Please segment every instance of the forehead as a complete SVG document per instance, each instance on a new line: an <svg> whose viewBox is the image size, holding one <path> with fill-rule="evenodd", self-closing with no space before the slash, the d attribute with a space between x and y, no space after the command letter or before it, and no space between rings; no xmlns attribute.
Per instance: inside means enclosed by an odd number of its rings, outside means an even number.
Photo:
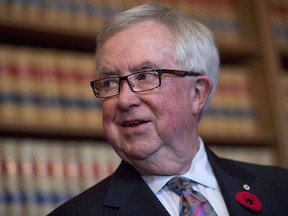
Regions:
<svg viewBox="0 0 288 216"><path fill-rule="evenodd" d="M108 38L102 46L99 51L97 66L98 70L102 68L110 68L110 70L131 70L144 62L150 62L154 65L159 65L159 67L166 66L162 64L173 63L175 48L175 44L171 33L168 28L164 25L155 21L147 20L136 24L132 26L126 28L116 33L112 36Z"/></svg>

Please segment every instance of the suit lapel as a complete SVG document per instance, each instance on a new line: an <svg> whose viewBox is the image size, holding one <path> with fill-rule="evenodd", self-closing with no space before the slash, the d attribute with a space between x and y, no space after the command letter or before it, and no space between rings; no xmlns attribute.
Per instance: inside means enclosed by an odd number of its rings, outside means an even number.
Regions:
<svg viewBox="0 0 288 216"><path fill-rule="evenodd" d="M108 207L118 208L117 215L121 216L134 215L140 216L153 215L164 215L168 216L169 214L158 199L154 194L149 187L143 180L136 170L130 165L124 162L122 162L117 171L113 174L107 195L105 199L104 205Z"/></svg>
<svg viewBox="0 0 288 216"><path fill-rule="evenodd" d="M249 171L241 167L234 162L225 160L218 157L208 148L206 148L207 155L218 183L225 202L230 215L237 216L241 216L246 215L244 216L255 215L260 215L264 212L257 213L253 212L239 204L236 200L235 197L238 192L247 191L244 189L244 185L250 186L250 192L254 194L258 197L262 197L262 192L257 190L254 183L255 181L255 175Z"/></svg>

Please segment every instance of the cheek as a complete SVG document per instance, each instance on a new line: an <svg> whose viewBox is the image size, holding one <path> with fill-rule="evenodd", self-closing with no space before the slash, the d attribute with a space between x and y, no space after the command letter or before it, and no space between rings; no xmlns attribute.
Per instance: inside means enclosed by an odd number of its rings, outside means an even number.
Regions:
<svg viewBox="0 0 288 216"><path fill-rule="evenodd" d="M182 107L182 102L178 101L174 101L170 99L168 100L169 101L165 100L162 102L159 101L159 104L161 104L161 106L158 110L160 111L155 115L157 115L158 123L160 123L160 127L164 128L164 131L174 132L181 123L182 120L183 122L183 115L184 111Z"/></svg>
<svg viewBox="0 0 288 216"><path fill-rule="evenodd" d="M102 101L101 107L102 109L103 122L104 126L108 126L105 124L108 124L112 122L115 114L115 110L113 105L107 101Z"/></svg>
<svg viewBox="0 0 288 216"><path fill-rule="evenodd" d="M113 105L113 104L106 102L102 102L102 106L101 104L102 109L103 127L105 136L109 143L116 149L118 149L117 141L119 138L119 134L117 130L117 128L114 123L115 109Z"/></svg>
<svg viewBox="0 0 288 216"><path fill-rule="evenodd" d="M169 132L174 132L178 130L183 124L187 126L193 117L192 108L192 104L190 96L187 92L183 92L176 89L174 89L174 90L169 96L169 98L163 98L160 102L158 99L158 105L161 104L161 108L160 108L158 113L157 114L158 120L160 120L161 126L165 128L164 130L171 131Z"/></svg>

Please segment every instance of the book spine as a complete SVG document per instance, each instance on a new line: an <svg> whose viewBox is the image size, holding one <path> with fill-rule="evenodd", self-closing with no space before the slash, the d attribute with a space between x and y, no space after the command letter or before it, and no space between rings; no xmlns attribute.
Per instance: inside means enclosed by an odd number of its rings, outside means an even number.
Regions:
<svg viewBox="0 0 288 216"><path fill-rule="evenodd" d="M213 15L210 19L211 27L214 33L216 38L220 40L225 42L227 44L237 44L242 38L241 36L243 32L241 32L241 25L240 21L239 12L236 5L234 1L230 0L214 0L212 5L210 6L210 10ZM207 2L207 6L208 8L209 0Z"/></svg>
<svg viewBox="0 0 288 216"><path fill-rule="evenodd" d="M14 56L16 64L16 90L18 98L20 119L19 117L20 122L30 125L37 124L38 119L38 115L37 98L35 94L37 92L34 78L35 76L35 72L33 64L33 59L34 55L33 51L29 48L18 48Z"/></svg>
<svg viewBox="0 0 288 216"><path fill-rule="evenodd" d="M39 205L37 197L37 193L35 185L35 173L33 157L33 149L36 143L33 139L30 139L26 138L21 140L19 144L19 148L18 155L19 161L20 177L19 175L20 183L20 189L22 196L22 215L36 216L39 215L38 208Z"/></svg>
<svg viewBox="0 0 288 216"><path fill-rule="evenodd" d="M17 154L18 150L18 143L16 139L10 138L1 141L0 149L3 166L3 176L2 180L4 195L5 211L6 211L4 215L21 215L22 209L22 196L19 183L19 179L20 175L19 170L19 163Z"/></svg>
<svg viewBox="0 0 288 216"><path fill-rule="evenodd" d="M274 1L269 1L268 7L269 7L270 12L270 16L272 25L272 29L275 40L275 42L280 50L283 51L288 50L288 20L287 22L288 16L288 4L286 0L278 0Z"/></svg>
<svg viewBox="0 0 288 216"><path fill-rule="evenodd" d="M82 118L82 112L83 110L81 106L81 96L79 92L80 91L79 86L79 81L77 75L77 71L75 71L74 63L78 57L72 54L68 53L59 53L59 56L56 61L56 70L58 75L59 89L59 93L58 97L60 98L61 102L63 117L63 122L66 128L71 128L69 127L75 128L79 128L83 125Z"/></svg>
<svg viewBox="0 0 288 216"><path fill-rule="evenodd" d="M121 161L121 159L114 150L110 144L106 143L103 144L106 146L107 150L108 167L108 175L112 174L117 168L119 165Z"/></svg>
<svg viewBox="0 0 288 216"><path fill-rule="evenodd" d="M103 134L102 127L102 113L100 107L100 102L95 97L89 82L95 79L96 75L95 68L94 57L88 55L84 55L78 59L76 69L79 73L80 80L79 81L80 91L81 97L83 101L83 111L84 109L83 118L83 122L86 122L83 125L85 128L94 130L98 135L99 135Z"/></svg>
<svg viewBox="0 0 288 216"><path fill-rule="evenodd" d="M10 9L9 8L9 3L6 1L0 1L0 20L4 20L7 19L8 13Z"/></svg>
<svg viewBox="0 0 288 216"><path fill-rule="evenodd" d="M1 45L0 48L0 112L0 117L2 124L7 123L9 124L17 122L19 119L19 108L17 103L16 82L16 77L15 73L16 67L15 59L14 57L16 53L16 51L13 47L5 46Z"/></svg>
<svg viewBox="0 0 288 216"><path fill-rule="evenodd" d="M106 145L104 143L100 143L97 148L94 148L93 150L95 158L95 167L94 165L96 180L98 182L106 177L110 174L109 171L108 149Z"/></svg>
<svg viewBox="0 0 288 216"><path fill-rule="evenodd" d="M256 110L254 108L255 104L252 103L252 94L251 90L249 86L250 85L248 75L250 71L243 67L234 68L233 73L229 82L229 93L227 104L231 112L229 116L229 127L233 136L239 136L239 131L241 131L241 135L247 137L253 137L257 132L258 127L257 126Z"/></svg>
<svg viewBox="0 0 288 216"><path fill-rule="evenodd" d="M23 3L23 15L24 15L20 21L23 20L25 20L25 23L35 26L39 24L39 20L41 20L41 3L44 1L32 0L24 0Z"/></svg>
<svg viewBox="0 0 288 216"><path fill-rule="evenodd" d="M115 15L119 13L124 10L124 5L122 0L105 0L105 17L107 17L107 18Z"/></svg>
<svg viewBox="0 0 288 216"><path fill-rule="evenodd" d="M61 100L59 96L60 92L59 88L60 84L56 68L56 60L59 56L58 53L52 51L50 52L46 50L37 54L39 59L38 62L39 63L38 67L38 83L39 103L40 121L45 123L48 126L58 127L63 127L63 112L62 107Z"/></svg>
<svg viewBox="0 0 288 216"><path fill-rule="evenodd" d="M9 21L16 22L22 20L23 20L24 14L24 1L20 0L15 0L17 1L12 1L8 3L7 9L8 9L6 13L7 13Z"/></svg>
<svg viewBox="0 0 288 216"><path fill-rule="evenodd" d="M89 21L89 6L86 2L86 0L70 0L71 4L71 8L72 12L71 17L72 15L72 20L73 26L81 31L84 31L90 28L91 26L88 25Z"/></svg>
<svg viewBox="0 0 288 216"><path fill-rule="evenodd" d="M95 167L95 157L93 149L93 143L89 141L86 141L81 144L81 147L78 152L78 159L80 168L81 182L81 190L85 190L90 187L94 185L97 181L94 167Z"/></svg>
<svg viewBox="0 0 288 216"><path fill-rule="evenodd" d="M35 186L38 207L37 209L39 214L37 215L43 214L47 214L55 207L54 203L54 199L52 191L51 173L49 167L50 154L49 156L50 141L44 139L40 139L38 140L34 140L33 154L34 170L35 175L34 176L34 180L33 182Z"/></svg>
<svg viewBox="0 0 288 216"><path fill-rule="evenodd" d="M54 206L57 206L68 200L70 198L67 190L66 181L65 170L64 159L64 155L63 151L64 147L61 141L50 141L50 144L48 149L49 159L48 159L50 175L50 183L51 187L52 201Z"/></svg>
<svg viewBox="0 0 288 216"><path fill-rule="evenodd" d="M106 12L105 8L106 4L104 0L100 0L96 1L92 0L86 0L86 4L88 8L88 21L87 25L89 26L93 26L93 29L95 29L95 33L102 27L107 18L106 16Z"/></svg>
<svg viewBox="0 0 288 216"><path fill-rule="evenodd" d="M73 197L81 192L81 181L80 164L78 154L79 149L83 148L78 146L79 142L78 144L76 141L70 141L66 143L65 142L63 150L64 167L65 171L65 180L64 184L66 185L67 191L67 195L68 199Z"/></svg>

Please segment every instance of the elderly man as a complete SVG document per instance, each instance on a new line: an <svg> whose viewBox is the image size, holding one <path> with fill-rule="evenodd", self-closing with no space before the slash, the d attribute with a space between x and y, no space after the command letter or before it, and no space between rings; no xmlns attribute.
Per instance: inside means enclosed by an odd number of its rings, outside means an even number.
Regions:
<svg viewBox="0 0 288 216"><path fill-rule="evenodd" d="M121 13L112 18L98 35L96 56L97 80L91 82L95 97L101 98L104 132L108 141L122 159L122 163L113 174L91 188L72 199L48 215L53 216L132 215L136 216L159 215L207 215L232 216L265 215L288 215L288 170L242 163L219 158L205 146L198 133L198 124L216 87L219 68L219 56L211 32L204 26L179 11L155 4L146 4Z"/></svg>

